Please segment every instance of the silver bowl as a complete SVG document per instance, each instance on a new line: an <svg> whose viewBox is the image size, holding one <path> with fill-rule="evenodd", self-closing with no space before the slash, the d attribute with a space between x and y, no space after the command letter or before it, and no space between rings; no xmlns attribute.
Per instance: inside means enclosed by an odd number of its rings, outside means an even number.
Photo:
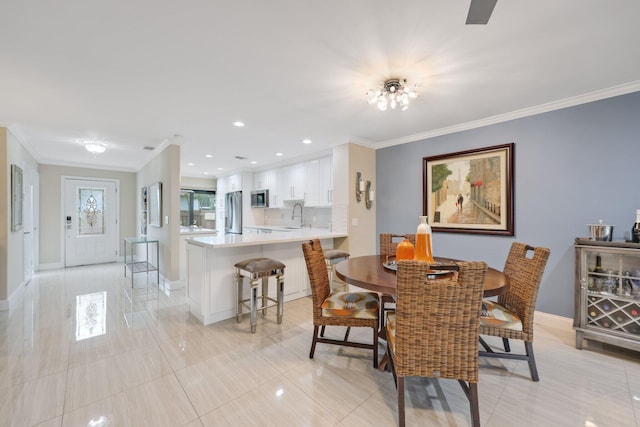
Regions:
<svg viewBox="0 0 640 427"><path fill-rule="evenodd" d="M591 240L602 241L611 241L612 239L613 230L614 226L613 225L597 224L587 224L588 228L589 226Z"/></svg>

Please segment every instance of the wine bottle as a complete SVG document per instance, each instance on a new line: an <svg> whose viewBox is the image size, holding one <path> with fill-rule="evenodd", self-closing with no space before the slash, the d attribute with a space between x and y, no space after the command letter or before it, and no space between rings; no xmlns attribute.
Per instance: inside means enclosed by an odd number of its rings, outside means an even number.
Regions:
<svg viewBox="0 0 640 427"><path fill-rule="evenodd" d="M596 263L595 267L594 272L595 273L603 274L604 272L601 262L601 257L600 255L596 255Z"/></svg>
<svg viewBox="0 0 640 427"><path fill-rule="evenodd" d="M636 243L640 243L640 209L639 209L637 210L636 211L636 220L631 230L631 232L632 242Z"/></svg>

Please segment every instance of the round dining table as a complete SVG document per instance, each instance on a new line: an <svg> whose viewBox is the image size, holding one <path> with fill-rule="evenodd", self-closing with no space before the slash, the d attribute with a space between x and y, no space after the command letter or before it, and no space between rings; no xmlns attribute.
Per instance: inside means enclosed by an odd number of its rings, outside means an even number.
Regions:
<svg viewBox="0 0 640 427"><path fill-rule="evenodd" d="M366 256L352 257L335 265L335 273L339 278L347 283L375 292L388 295L395 295L397 285L396 272L392 269L383 266L387 261L387 256L381 255L370 255ZM498 270L489 267L485 278L484 291L483 296L488 297L500 295L506 292L509 286L509 279L505 274ZM444 268L448 265L454 264L460 261L456 259L436 257L435 261Z"/></svg>

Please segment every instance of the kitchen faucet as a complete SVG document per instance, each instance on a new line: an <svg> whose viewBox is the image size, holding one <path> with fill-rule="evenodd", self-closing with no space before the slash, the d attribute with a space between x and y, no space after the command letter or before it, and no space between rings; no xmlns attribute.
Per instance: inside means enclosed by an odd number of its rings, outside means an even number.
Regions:
<svg viewBox="0 0 640 427"><path fill-rule="evenodd" d="M295 219L295 212L296 206L299 206L300 208L300 226L302 229L303 225L303 205L300 203L295 203L293 207L291 220Z"/></svg>

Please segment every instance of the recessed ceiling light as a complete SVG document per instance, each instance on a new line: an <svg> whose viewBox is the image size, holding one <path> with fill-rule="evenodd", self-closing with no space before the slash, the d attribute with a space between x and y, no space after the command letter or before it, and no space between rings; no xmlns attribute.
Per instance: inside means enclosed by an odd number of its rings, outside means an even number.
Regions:
<svg viewBox="0 0 640 427"><path fill-rule="evenodd" d="M233 124L234 126L239 127L243 127L246 125L243 122L239 121L235 121Z"/></svg>
<svg viewBox="0 0 640 427"><path fill-rule="evenodd" d="M208 175L210 173L208 172L204 172L204 175Z"/></svg>
<svg viewBox="0 0 640 427"><path fill-rule="evenodd" d="M251 161L251 164L257 164L257 161Z"/></svg>
<svg viewBox="0 0 640 427"><path fill-rule="evenodd" d="M187 163L188 166L194 166L195 164L191 162Z"/></svg>
<svg viewBox="0 0 640 427"><path fill-rule="evenodd" d="M206 154L205 157L207 158L211 158L214 156L211 154Z"/></svg>
<svg viewBox="0 0 640 427"><path fill-rule="evenodd" d="M305 144L310 144L313 142L309 139L304 139L302 142Z"/></svg>
<svg viewBox="0 0 640 427"><path fill-rule="evenodd" d="M275 154L277 155L275 156L283 156L283 153L279 152Z"/></svg>
<svg viewBox="0 0 640 427"><path fill-rule="evenodd" d="M220 167L218 168L217 169L217 170L221 171L224 169Z"/></svg>

